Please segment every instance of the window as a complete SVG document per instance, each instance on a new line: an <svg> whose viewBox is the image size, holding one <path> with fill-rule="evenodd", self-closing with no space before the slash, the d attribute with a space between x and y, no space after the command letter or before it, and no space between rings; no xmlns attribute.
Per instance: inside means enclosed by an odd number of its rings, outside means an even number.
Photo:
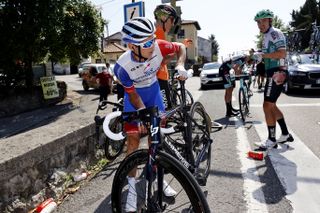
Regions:
<svg viewBox="0 0 320 213"><path fill-rule="evenodd" d="M184 29L180 29L180 30L177 36L179 38L177 39L181 39L185 38L185 30Z"/></svg>

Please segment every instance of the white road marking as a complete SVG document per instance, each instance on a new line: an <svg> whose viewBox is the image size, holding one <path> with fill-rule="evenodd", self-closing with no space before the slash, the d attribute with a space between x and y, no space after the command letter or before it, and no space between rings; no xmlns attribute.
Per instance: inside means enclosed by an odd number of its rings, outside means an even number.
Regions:
<svg viewBox="0 0 320 213"><path fill-rule="evenodd" d="M298 103L282 104L278 104L277 102L277 106L280 107L319 107L320 105L320 103ZM257 108L262 108L262 104L250 104L250 107Z"/></svg>
<svg viewBox="0 0 320 213"><path fill-rule="evenodd" d="M294 138L294 142L289 143L289 149L287 145L280 145L281 148L275 149L269 152L270 159L279 179L281 182L287 194L286 198L291 201L294 212L320 213L320 160L293 132L289 130ZM261 140L265 140L267 137L266 123L256 124L255 127ZM277 128L278 136L281 131Z"/></svg>
<svg viewBox="0 0 320 213"><path fill-rule="evenodd" d="M244 181L244 187L243 185L244 194L244 198L247 204L248 211L253 213L257 212L261 213L268 212L268 209L266 204L264 195L262 190L263 186L257 174L258 174L256 167L256 163L251 159L247 158L247 152L252 149L250 147L245 129L241 122L236 118L236 123L237 127L236 129L238 141L237 146L238 154L241 164L241 170Z"/></svg>

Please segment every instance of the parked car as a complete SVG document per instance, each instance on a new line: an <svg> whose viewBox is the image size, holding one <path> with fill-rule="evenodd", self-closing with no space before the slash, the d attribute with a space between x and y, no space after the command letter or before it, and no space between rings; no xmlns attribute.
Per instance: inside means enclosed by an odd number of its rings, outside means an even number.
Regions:
<svg viewBox="0 0 320 213"><path fill-rule="evenodd" d="M86 91L90 89L88 88L93 88L97 89L99 86L96 81L95 75L94 77L92 74L91 72L90 74L90 67L95 67L98 73L100 73L104 70L107 69L106 65L101 63L102 64L87 64L83 66L83 69L81 74L82 82L83 89Z"/></svg>
<svg viewBox="0 0 320 213"><path fill-rule="evenodd" d="M308 54L295 54L287 56L288 62L288 69L289 75L288 80L284 85L284 92L287 93L291 92L294 89L320 89L320 64L314 64L313 61L312 55Z"/></svg>
<svg viewBox="0 0 320 213"><path fill-rule="evenodd" d="M83 68L88 65L92 63L89 62L84 62L80 64L78 68L78 73L80 78L83 72Z"/></svg>
<svg viewBox="0 0 320 213"><path fill-rule="evenodd" d="M217 62L213 62L211 63L205 63L203 66L203 68L199 68L201 72L200 71L200 75L201 89L205 89L207 86L212 85L223 85L223 78L219 76L219 68L221 65L221 64Z"/></svg>
<svg viewBox="0 0 320 213"><path fill-rule="evenodd" d="M72 73L70 71L70 64L63 64L58 63L54 64L54 68L53 66L54 69L52 70L54 74L60 75L64 75Z"/></svg>

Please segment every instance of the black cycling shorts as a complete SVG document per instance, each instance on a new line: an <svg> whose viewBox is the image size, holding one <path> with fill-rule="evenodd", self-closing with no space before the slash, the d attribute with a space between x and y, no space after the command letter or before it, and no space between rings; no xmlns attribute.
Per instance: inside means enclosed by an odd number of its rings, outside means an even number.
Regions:
<svg viewBox="0 0 320 213"><path fill-rule="evenodd" d="M169 84L168 81L159 79L158 80L160 88L160 91L163 98L163 100L165 107L166 110L172 108L172 104L171 100Z"/></svg>
<svg viewBox="0 0 320 213"><path fill-rule="evenodd" d="M231 77L229 73L224 75L223 74L223 78L224 88L227 89L233 87L234 89L236 85L235 82L235 78Z"/></svg>
<svg viewBox="0 0 320 213"><path fill-rule="evenodd" d="M276 68L275 70L274 68L272 69L267 71L267 78L264 91L264 100L270 102L275 103L279 97L283 89L283 86L286 81L285 80L283 84L276 84L272 77L274 73L279 71L284 72L288 77L288 73L287 70L280 70Z"/></svg>

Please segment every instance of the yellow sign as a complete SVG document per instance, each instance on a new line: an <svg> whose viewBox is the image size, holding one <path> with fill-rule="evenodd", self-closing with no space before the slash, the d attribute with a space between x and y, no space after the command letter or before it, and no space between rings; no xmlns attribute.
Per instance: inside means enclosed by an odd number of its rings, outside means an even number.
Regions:
<svg viewBox="0 0 320 213"><path fill-rule="evenodd" d="M55 76L50 76L46 77L41 77L40 79L44 96L45 99L49 99L59 97L59 92L55 78Z"/></svg>

